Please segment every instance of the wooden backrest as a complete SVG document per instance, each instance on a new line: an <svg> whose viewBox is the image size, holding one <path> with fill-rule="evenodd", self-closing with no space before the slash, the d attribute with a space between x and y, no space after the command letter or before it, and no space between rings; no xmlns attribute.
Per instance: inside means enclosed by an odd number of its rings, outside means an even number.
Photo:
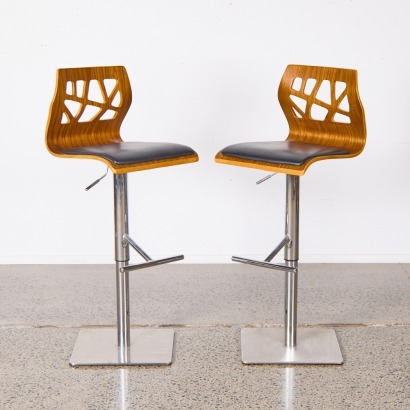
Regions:
<svg viewBox="0 0 410 410"><path fill-rule="evenodd" d="M132 97L129 79L125 68L121 66L112 66L110 67L93 67L58 69L55 94L51 104L46 132L46 144L50 152L57 155L63 151L71 148L121 142L120 131L121 124L131 104Z"/></svg>
<svg viewBox="0 0 410 410"><path fill-rule="evenodd" d="M366 140L366 131L364 111L358 94L357 75L357 70L295 65L289 65L286 69L279 86L278 97L290 128L288 139L302 142L346 148L352 156L358 155L364 148Z"/></svg>

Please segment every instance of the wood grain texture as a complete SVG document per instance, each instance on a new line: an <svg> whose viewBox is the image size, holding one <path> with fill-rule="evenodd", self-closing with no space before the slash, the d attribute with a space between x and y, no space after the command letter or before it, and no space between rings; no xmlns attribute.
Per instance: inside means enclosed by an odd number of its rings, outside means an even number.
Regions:
<svg viewBox="0 0 410 410"><path fill-rule="evenodd" d="M46 132L46 146L50 153L58 157L95 159L104 162L115 173L119 174L198 161L197 154L156 161L152 161L129 165L119 165L98 156L88 155L68 155L63 152L73 148L118 143L123 141L120 135L120 127L131 105L132 97L130 82L125 68L121 66L112 66L108 67L91 67L58 69L57 74L55 94L50 109ZM89 115L90 110L94 113Z"/></svg>
<svg viewBox="0 0 410 410"><path fill-rule="evenodd" d="M259 161L246 160L241 158L224 155L221 151L215 157L216 162L239 166L248 167L295 175L303 175L311 164L319 160L347 158L358 156L364 148L366 141L366 130L364 110L359 97L356 70L336 68L295 65L289 65L286 69L279 86L278 98L289 125L289 131L288 140L348 149L349 154L343 155L322 156L311 159L300 165L291 165L275 164ZM328 96L323 98L321 92L327 91ZM320 115L313 110L320 110ZM323 116L318 119L319 115Z"/></svg>

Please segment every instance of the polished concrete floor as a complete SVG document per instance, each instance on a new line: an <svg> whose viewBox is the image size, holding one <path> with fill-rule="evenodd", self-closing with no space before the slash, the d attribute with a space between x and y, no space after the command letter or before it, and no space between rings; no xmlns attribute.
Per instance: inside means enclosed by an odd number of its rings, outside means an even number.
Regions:
<svg viewBox="0 0 410 410"><path fill-rule="evenodd" d="M315 366L311 365L245 365L241 364L240 331L242 327L280 327L283 322L283 273L237 264L213 265L174 264L131 273L131 327L169 327L175 329L174 360L172 366L108 367L71 368L68 362L79 331L85 328L114 328L116 321L114 266L102 265L0 265L0 409L330 409L410 409L410 264L319 264L301 265L299 281L299 326L334 327L344 358L344 365Z"/></svg>

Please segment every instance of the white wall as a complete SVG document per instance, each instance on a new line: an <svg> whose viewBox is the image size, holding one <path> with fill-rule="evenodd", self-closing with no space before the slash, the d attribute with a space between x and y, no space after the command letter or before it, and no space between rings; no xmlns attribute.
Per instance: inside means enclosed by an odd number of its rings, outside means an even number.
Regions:
<svg viewBox="0 0 410 410"><path fill-rule="evenodd" d="M217 164L212 160L218 149L235 142L256 140L285 139L288 126L277 101L277 86L288 63L356 68L359 72L359 88L367 117L368 143L362 155L354 159L322 162L313 165L301 181L301 260L306 262L347 261L370 262L410 262L409 218L410 188L410 130L409 126L410 62L410 3L406 0L311 0L278 1L272 0L0 0L0 77L1 95L0 106L1 166L0 263L72 263L111 262L113 253L113 225L112 182L108 178L88 193L83 189L106 170L100 162L54 158L46 151L43 140L49 105L54 93L55 68L100 65L126 65L132 83L134 95L133 104L122 128L124 139L180 142L193 146L200 155L200 163L130 174L129 178L131 233L146 251L154 255L170 255L183 252L187 262L228 262L231 254L266 256L284 234L284 177L279 175L258 187L254 184L266 172Z"/></svg>

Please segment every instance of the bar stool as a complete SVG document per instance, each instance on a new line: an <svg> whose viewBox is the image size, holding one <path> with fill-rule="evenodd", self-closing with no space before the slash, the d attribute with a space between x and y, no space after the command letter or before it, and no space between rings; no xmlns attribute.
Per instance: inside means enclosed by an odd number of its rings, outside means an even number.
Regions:
<svg viewBox="0 0 410 410"><path fill-rule="evenodd" d="M278 98L289 125L289 134L286 141L245 142L227 146L217 154L215 160L220 163L266 170L276 173L286 174L286 204L285 237L263 262L235 256L231 257L233 261L285 272L285 308L284 331L278 328L244 328L241 332L242 361L246 364L341 364L343 360L334 329L320 328L297 328L297 295L299 244L299 180L311 164L319 160L349 158L359 155L365 146L366 138L366 130L364 113L357 89L357 74L356 70L311 66L289 65L286 69L279 86ZM271 263L272 259L284 248L285 264Z"/></svg>
<svg viewBox="0 0 410 410"><path fill-rule="evenodd" d="M71 68L57 70L57 80L54 98L51 104L46 134L46 144L50 153L58 157L95 159L104 162L113 173L114 185L116 285L117 309L117 329L88 329L80 331L70 362L71 366L96 365L123 365L168 364L172 363L174 333L173 329L130 329L129 272L184 259L182 255L156 260L152 260L129 236L128 225L127 173L174 165L184 164L198 161L198 154L188 146L173 143L157 142L124 142L120 135L121 124L131 104L132 97L129 79L125 68L121 66L103 67ZM129 265L129 250L131 246L146 262ZM99 182L100 178L88 188Z"/></svg>

